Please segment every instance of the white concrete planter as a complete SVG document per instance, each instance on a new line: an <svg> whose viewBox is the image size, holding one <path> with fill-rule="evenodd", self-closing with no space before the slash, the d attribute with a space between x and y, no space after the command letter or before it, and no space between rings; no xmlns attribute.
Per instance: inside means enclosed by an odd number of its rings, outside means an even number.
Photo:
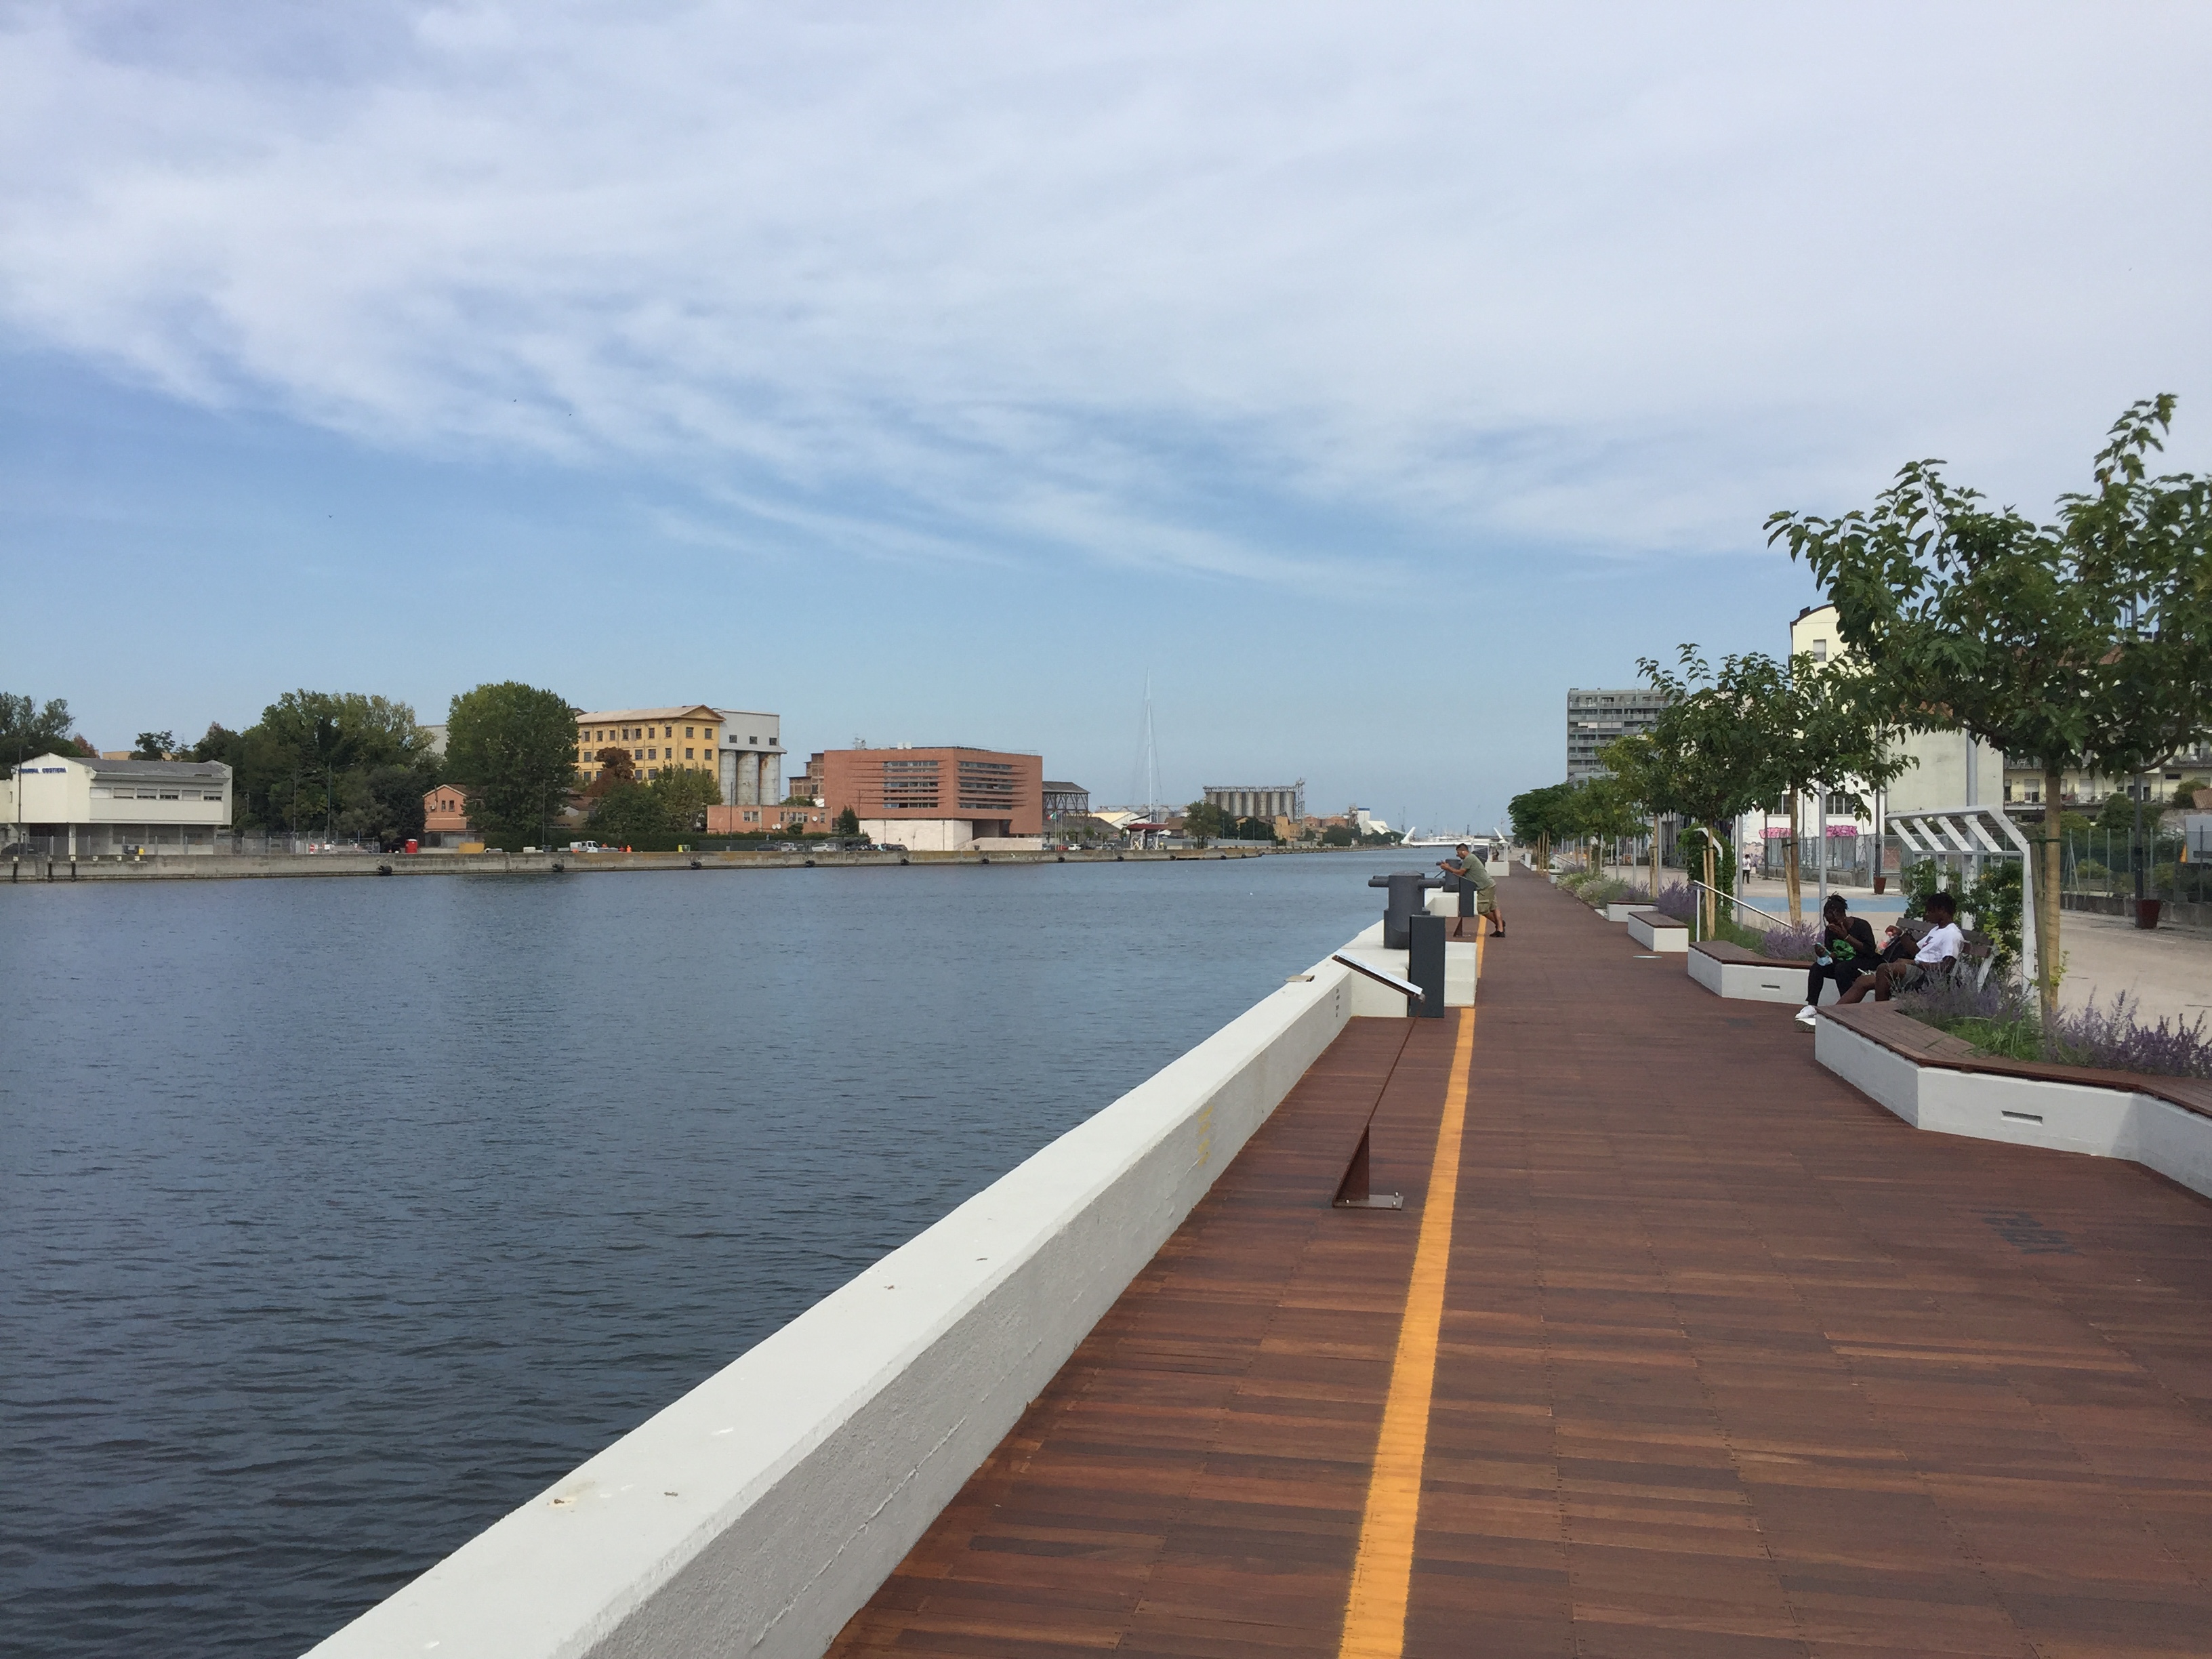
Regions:
<svg viewBox="0 0 2212 1659"><path fill-rule="evenodd" d="M1800 1005L1803 1003L1805 976L1811 964L1761 959L1742 963L1712 955L1703 943L1691 945L1685 955L1688 977L1723 999ZM1820 999L1823 1004L1837 1001L1838 994L1832 981L1822 981Z"/></svg>
<svg viewBox="0 0 2212 1659"><path fill-rule="evenodd" d="M1404 1001L1335 963L1322 963L1071 1131L312 1650L321 1659L500 1655L502 1659L621 1659L651 1655L818 1656L865 1602L1353 1013L1371 989L1380 1012L1403 1018Z"/></svg>
<svg viewBox="0 0 2212 1659"><path fill-rule="evenodd" d="M1447 939L1445 952L1445 1003L1447 1007L1474 1006L1478 981L1479 948L1470 927L1468 938L1455 941ZM1383 925L1380 921L1362 932L1341 951L1401 979L1407 977L1410 951L1403 949L1391 950L1382 947ZM1376 982L1356 975L1351 991L1350 1013L1355 1017L1404 1017L1404 1000Z"/></svg>
<svg viewBox="0 0 2212 1659"><path fill-rule="evenodd" d="M1682 923L1648 908L1632 908L1625 919L1631 938L1645 950L1660 952L1685 951L1689 948L1688 930Z"/></svg>
<svg viewBox="0 0 2212 1659"><path fill-rule="evenodd" d="M1814 1054L1818 1062L1917 1128L2060 1151L2133 1160L2202 1194L2212 1197L2212 1118L2118 1082L2110 1086L1960 1069L1917 1060L1827 1017L1815 1029Z"/></svg>
<svg viewBox="0 0 2212 1659"><path fill-rule="evenodd" d="M1649 907L1643 902L1611 902L1603 907L1600 912L1607 922L1626 923L1633 911Z"/></svg>

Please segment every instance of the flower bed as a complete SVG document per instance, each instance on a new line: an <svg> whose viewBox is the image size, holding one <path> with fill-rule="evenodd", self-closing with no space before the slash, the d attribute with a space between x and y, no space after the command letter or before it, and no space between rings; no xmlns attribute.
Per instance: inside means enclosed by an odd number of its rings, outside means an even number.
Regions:
<svg viewBox="0 0 2212 1659"><path fill-rule="evenodd" d="M2191 1024L2162 1018L2152 1025L2142 1022L2135 1000L2124 993L2101 1010L2094 998L2082 1010L2061 1010L2046 1028L2033 1000L2024 988L1993 981L1981 987L1947 981L1902 994L1894 1001L1899 1012L1966 1042L1978 1053L1999 1057L2160 1076L2212 1079L2212 1035L2203 1015Z"/></svg>

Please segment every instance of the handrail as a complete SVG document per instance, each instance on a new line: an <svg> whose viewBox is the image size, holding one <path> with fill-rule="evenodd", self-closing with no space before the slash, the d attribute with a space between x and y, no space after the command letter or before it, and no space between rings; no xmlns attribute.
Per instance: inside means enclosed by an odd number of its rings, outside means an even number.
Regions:
<svg viewBox="0 0 2212 1659"><path fill-rule="evenodd" d="M1407 996L1411 1003L1419 1004L1425 1001L1425 994L1421 987L1347 955L1341 951L1332 954L1331 960Z"/></svg>
<svg viewBox="0 0 2212 1659"><path fill-rule="evenodd" d="M1752 904L1739 896L1722 890L1693 878L1689 878L1686 884L1692 889L1702 889L1713 894L1717 899L1723 900L1738 908L1749 910L1785 927L1794 927L1801 925Z"/></svg>

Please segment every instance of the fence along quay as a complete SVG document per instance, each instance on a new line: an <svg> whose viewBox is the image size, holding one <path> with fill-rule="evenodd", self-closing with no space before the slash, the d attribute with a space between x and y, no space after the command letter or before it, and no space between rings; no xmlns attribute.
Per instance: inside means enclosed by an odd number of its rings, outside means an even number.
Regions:
<svg viewBox="0 0 2212 1659"><path fill-rule="evenodd" d="M1721 1001L1546 884L1516 881L1511 938L1480 945L1480 1013L1448 984L1443 1018L1412 1018L1379 927L1278 992L323 1644L322 1655L980 1655L1091 1650L1385 1656L1479 1652L2196 1651L2212 1621L2212 1443L2203 1377L2212 1373L2212 1207L2130 1163L1919 1132L1818 1064L1787 1012ZM1405 1206L1345 1204L1356 1183Z"/></svg>

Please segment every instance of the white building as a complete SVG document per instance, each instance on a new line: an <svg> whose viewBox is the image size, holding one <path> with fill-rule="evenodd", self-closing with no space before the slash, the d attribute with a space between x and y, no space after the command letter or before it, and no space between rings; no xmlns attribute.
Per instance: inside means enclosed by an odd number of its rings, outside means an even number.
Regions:
<svg viewBox="0 0 2212 1659"><path fill-rule="evenodd" d="M214 853L232 820L232 770L222 763L92 759L49 754L23 763L0 788L0 817L9 824L8 842L26 843L40 856L111 856L142 848L149 854Z"/></svg>
<svg viewBox="0 0 2212 1659"><path fill-rule="evenodd" d="M780 716L775 714L731 709L716 709L721 722L719 783L724 805L774 805L785 799L782 769L784 751L780 735Z"/></svg>
<svg viewBox="0 0 2212 1659"><path fill-rule="evenodd" d="M1960 731L1912 732L1902 735L1899 746L1909 766L1884 793L1887 808L1902 811L2000 803L2002 799L2007 763L2002 751ZM1790 626L1790 655L1810 654L1818 663L1836 659L1849 651L1838 635L1837 609L1832 604L1803 609Z"/></svg>

